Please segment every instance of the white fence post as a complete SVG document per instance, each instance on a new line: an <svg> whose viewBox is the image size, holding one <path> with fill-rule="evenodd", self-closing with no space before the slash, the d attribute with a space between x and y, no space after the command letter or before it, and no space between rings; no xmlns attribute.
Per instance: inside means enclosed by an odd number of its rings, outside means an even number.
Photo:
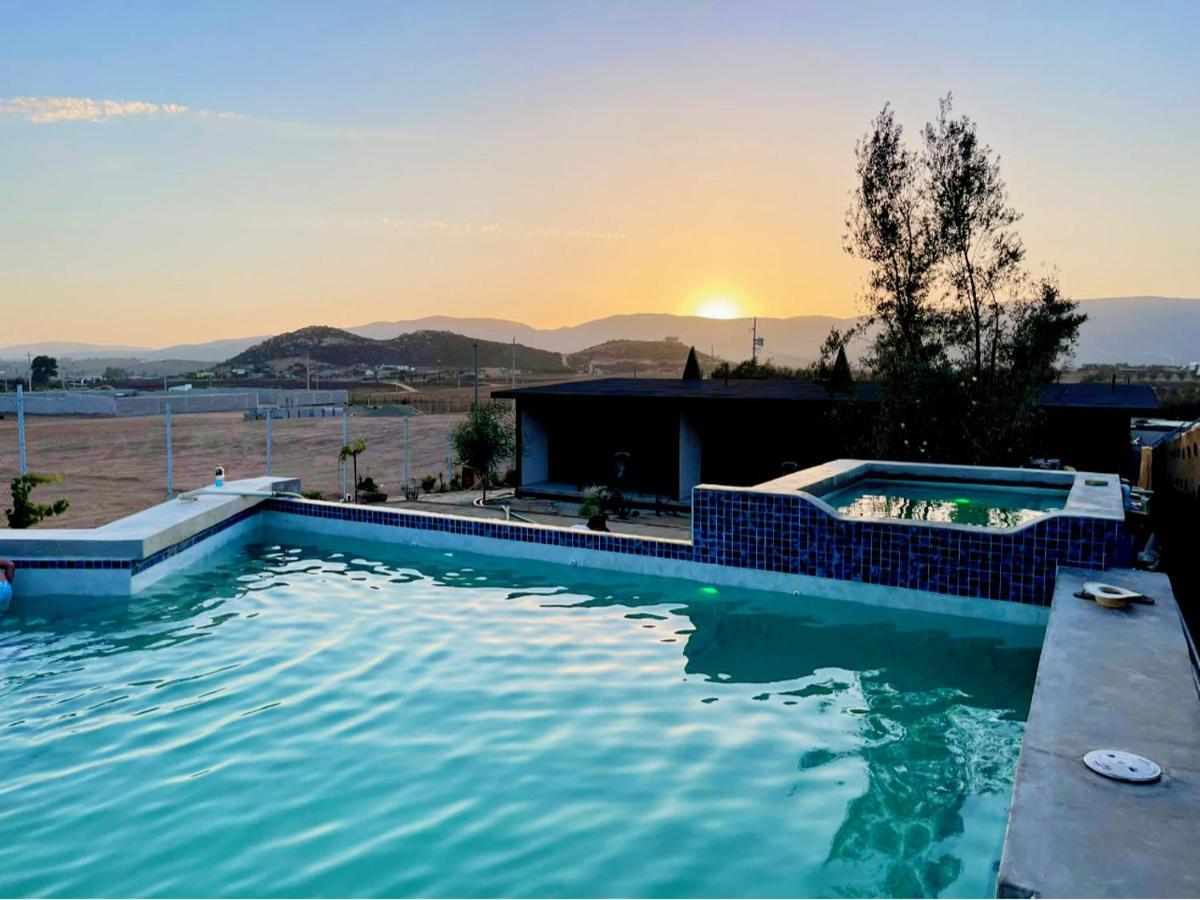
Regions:
<svg viewBox="0 0 1200 900"><path fill-rule="evenodd" d="M22 385L18 383L16 387L16 404L18 431L19 474L23 476L28 474L24 406L24 394Z"/></svg>
<svg viewBox="0 0 1200 900"><path fill-rule="evenodd" d="M447 460L446 483L448 484L453 475L454 450L453 447L453 426L448 425L447 432Z"/></svg>
<svg viewBox="0 0 1200 900"><path fill-rule="evenodd" d="M172 499L174 495L173 470L172 412L170 404L164 404L166 442L166 499Z"/></svg>
<svg viewBox="0 0 1200 900"><path fill-rule="evenodd" d="M272 412L272 408L268 407L266 411L265 428L266 452L266 475L270 476L272 473L272 423L273 419Z"/></svg>
<svg viewBox="0 0 1200 900"><path fill-rule="evenodd" d="M408 416L403 417L403 479L405 491L409 484L409 423Z"/></svg>
<svg viewBox="0 0 1200 900"><path fill-rule="evenodd" d="M348 460L341 461L341 491L343 500L348 496L350 492L348 488L349 464ZM342 441L343 447L349 445L348 416L348 412L347 407L343 406L342 411Z"/></svg>

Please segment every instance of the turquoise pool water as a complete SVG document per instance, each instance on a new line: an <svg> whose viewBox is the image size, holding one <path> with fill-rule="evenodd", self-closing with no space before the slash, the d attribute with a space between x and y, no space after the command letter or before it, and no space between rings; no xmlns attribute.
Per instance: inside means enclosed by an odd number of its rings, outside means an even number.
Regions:
<svg viewBox="0 0 1200 900"><path fill-rule="evenodd" d="M1010 527L1027 522L1047 512L1064 509L1069 491L1064 488L1013 486L976 483L935 482L882 478L864 478L820 497L843 514L858 518L892 518L936 522L945 522L984 527Z"/></svg>
<svg viewBox="0 0 1200 900"><path fill-rule="evenodd" d="M361 544L351 553L282 533L268 543L219 551L202 571L173 576L131 602L42 601L0 619L0 848L0 895L137 896L387 895L654 896L932 895L991 896L1041 629L608 573Z"/></svg>

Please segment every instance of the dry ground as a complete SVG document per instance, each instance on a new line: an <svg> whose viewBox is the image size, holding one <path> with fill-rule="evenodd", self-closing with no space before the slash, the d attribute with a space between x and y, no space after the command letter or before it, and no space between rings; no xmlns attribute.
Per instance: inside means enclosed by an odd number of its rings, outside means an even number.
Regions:
<svg viewBox="0 0 1200 900"><path fill-rule="evenodd" d="M60 483L37 488L33 497L43 502L65 495L71 501L68 512L45 523L49 527L95 527L162 501L165 495L165 434L163 417L101 418L31 416L26 419L29 470L64 476ZM177 492L210 483L215 465L224 465L228 479L260 476L265 470L264 421L245 422L241 413L178 415L173 418L174 474ZM340 485L337 456L342 443L341 418L277 420L273 423L273 473L301 477L305 490L319 490L336 499ZM371 474L386 492L401 495L403 418L350 416L350 437L365 439L368 448L359 460L359 475ZM425 415L410 418L410 476L417 477L446 470L449 428L463 418L459 415ZM0 423L0 509L9 505L8 481L17 474L17 435L15 417L10 416Z"/></svg>

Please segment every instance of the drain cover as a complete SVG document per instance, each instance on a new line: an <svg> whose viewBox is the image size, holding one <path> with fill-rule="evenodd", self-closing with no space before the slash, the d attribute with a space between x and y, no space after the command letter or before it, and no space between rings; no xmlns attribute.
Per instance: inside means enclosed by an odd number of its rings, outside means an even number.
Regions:
<svg viewBox="0 0 1200 900"><path fill-rule="evenodd" d="M1093 771L1105 777L1121 781L1136 783L1146 783L1160 780L1162 773L1161 767L1154 761L1133 753L1120 750L1102 749L1088 752L1084 757L1085 764Z"/></svg>

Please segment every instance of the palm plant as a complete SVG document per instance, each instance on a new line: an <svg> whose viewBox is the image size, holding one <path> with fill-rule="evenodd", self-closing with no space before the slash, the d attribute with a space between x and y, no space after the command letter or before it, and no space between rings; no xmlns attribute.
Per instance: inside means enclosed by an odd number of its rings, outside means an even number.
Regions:
<svg viewBox="0 0 1200 900"><path fill-rule="evenodd" d="M357 439L343 446L340 451L338 459L343 463L348 460L352 461L353 471L354 498L354 502L358 503L358 492L357 459L360 454L365 451L366 445L364 439Z"/></svg>

